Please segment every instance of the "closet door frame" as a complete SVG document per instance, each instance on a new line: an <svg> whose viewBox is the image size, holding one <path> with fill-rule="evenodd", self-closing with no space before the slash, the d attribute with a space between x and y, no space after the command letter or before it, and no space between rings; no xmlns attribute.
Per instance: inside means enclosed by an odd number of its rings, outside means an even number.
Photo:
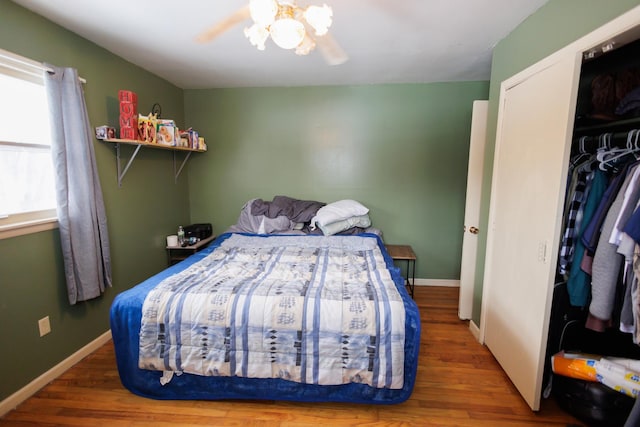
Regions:
<svg viewBox="0 0 640 427"><path fill-rule="evenodd" d="M487 314L492 306L491 293L492 266L495 260L491 258L495 248L492 236L492 225L496 216L494 205L497 174L499 170L500 147L503 142L501 132L504 125L504 105L506 92L557 63L572 57L581 56L588 52L602 52L602 47L614 41L619 45L640 38L640 5L553 54L502 82L500 90L500 96L494 159L490 209L488 227L488 235L486 250L485 272L483 284L483 295L481 309L479 339L485 344L487 321ZM562 212L556 212L559 219L556 224L555 230L548 230L549 235L553 236L549 242L541 248L543 258L550 257L545 264L550 278L554 277L557 261L557 250L559 234L559 228ZM578 65L571 92L573 97L569 102L575 111L580 66ZM553 283L547 283L550 289L545 293L546 301L542 303L545 307L545 315L549 316ZM565 165L572 141L570 132L565 136L563 149ZM526 398L527 402L533 410L539 410L539 395L536 399ZM543 376L544 359L540 359L541 364L538 368L539 384ZM543 339L548 332L548 318L540 332ZM526 262L539 263L540 259L533 259ZM539 355L527 355L538 360ZM547 344L543 344L543 354ZM559 175L557 179L564 179ZM559 140L559 145L564 142ZM506 373L511 376L510 371Z"/></svg>

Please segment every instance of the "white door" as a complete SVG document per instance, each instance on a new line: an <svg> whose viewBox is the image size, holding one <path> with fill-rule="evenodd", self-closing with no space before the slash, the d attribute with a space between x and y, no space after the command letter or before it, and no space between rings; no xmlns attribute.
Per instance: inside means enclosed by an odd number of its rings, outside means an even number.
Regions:
<svg viewBox="0 0 640 427"><path fill-rule="evenodd" d="M545 67L520 81L505 81L502 86L494 162L483 294L481 329L486 344L532 409L539 410L545 355L562 212L581 58L578 53L568 53L551 60Z"/></svg>
<svg viewBox="0 0 640 427"><path fill-rule="evenodd" d="M488 110L488 101L480 100L473 102L467 183L461 263L459 302L458 314L460 319L471 319L472 313L478 240L480 213L482 178L484 163L484 154L486 138L486 130Z"/></svg>

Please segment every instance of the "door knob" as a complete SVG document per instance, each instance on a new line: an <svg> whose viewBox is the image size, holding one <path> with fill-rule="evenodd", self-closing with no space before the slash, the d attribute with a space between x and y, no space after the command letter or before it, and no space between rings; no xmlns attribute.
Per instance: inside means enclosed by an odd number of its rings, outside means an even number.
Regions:
<svg viewBox="0 0 640 427"><path fill-rule="evenodd" d="M479 233L479 229L475 227L470 227L469 230L470 233L473 234L477 234Z"/></svg>

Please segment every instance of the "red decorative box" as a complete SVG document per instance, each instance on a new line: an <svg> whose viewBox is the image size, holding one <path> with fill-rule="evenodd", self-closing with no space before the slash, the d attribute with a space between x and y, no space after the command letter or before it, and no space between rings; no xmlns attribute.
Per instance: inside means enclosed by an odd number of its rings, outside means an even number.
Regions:
<svg viewBox="0 0 640 427"><path fill-rule="evenodd" d="M120 138L125 139L131 139L135 140L139 139L137 130L138 126L137 100L137 96L133 91L121 90L118 92L118 96L120 103L120 116L119 120L120 128Z"/></svg>
<svg viewBox="0 0 640 427"><path fill-rule="evenodd" d="M135 116L122 116L121 114L120 119L120 127L122 128L126 127L137 128L138 124L137 115Z"/></svg>
<svg viewBox="0 0 640 427"><path fill-rule="evenodd" d="M120 113L121 117L123 116L128 117L137 115L137 104L132 103L124 101L120 101Z"/></svg>
<svg viewBox="0 0 640 427"><path fill-rule="evenodd" d="M138 139L137 130L137 128L125 127L121 127L120 130L120 138L123 139L127 139L134 140Z"/></svg>
<svg viewBox="0 0 640 427"><path fill-rule="evenodd" d="M118 94L118 97L119 101L132 103L137 105L137 94L131 91L124 90L120 90Z"/></svg>

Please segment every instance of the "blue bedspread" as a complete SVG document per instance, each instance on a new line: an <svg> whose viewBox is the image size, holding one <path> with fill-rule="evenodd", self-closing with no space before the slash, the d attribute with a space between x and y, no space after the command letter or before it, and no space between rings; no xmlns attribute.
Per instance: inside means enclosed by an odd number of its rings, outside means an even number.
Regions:
<svg viewBox="0 0 640 427"><path fill-rule="evenodd" d="M216 239L210 247L117 296L111 309L111 327L120 377L125 387L138 395L160 399L257 399L311 401L336 401L366 403L400 403L408 398L414 386L420 337L420 322L417 308L404 288L404 282L385 250L378 236L368 235L378 246L397 290L392 289L392 297L377 304L386 307L387 318L404 309L404 327L385 337L386 343L377 343L375 357L369 358L356 352L345 362L344 353L330 363L351 368L343 371L352 374L345 377L331 372L321 381L313 367L318 365L317 355L310 351L308 373L302 376L299 368L304 365L295 355L279 355L277 376L287 372L282 378L255 378L269 374L245 375L250 372L264 372L263 368L251 370L249 360L241 353L233 364L235 371L231 376L220 376L214 369L198 371L203 365L197 357L189 356L196 361L197 369L184 368L182 358L168 357L158 359L158 340L151 339L151 352L145 351L140 359L139 341L148 335L157 335L157 323L151 322L149 332L141 335L142 307L151 291L155 302L159 301L159 289L178 289L179 284L190 286L187 277L199 275L192 273L207 264L211 267L222 262L222 249L213 255L209 255L233 235L227 234ZM223 366L229 368L229 354L223 352L230 347L211 343L213 351L207 366ZM284 247L289 236L254 236L242 238L244 242L264 242L266 247ZM175 376L165 385L159 384L163 372L195 372ZM397 341L401 336L405 351L391 357L393 347L392 336ZM289 270L296 269L291 264L285 269L293 279L307 268L303 266L298 273ZM326 238L322 236L305 236L306 241L319 242ZM402 364L394 370L402 375L394 379L392 360ZM257 335L250 340L262 346L263 340ZM154 313L159 308L148 302L147 309ZM201 343L193 347L197 355L202 350ZM256 259L250 255L252 269L257 267ZM175 348L162 354L176 356ZM355 243L356 236L346 236L339 239L352 239ZM376 366L376 370L366 369L369 363ZM144 366L155 369L139 369L139 362ZM256 289L254 285L248 285L246 289ZM352 292L361 292L356 285ZM359 275L355 269L350 275ZM247 316L256 310L247 310ZM245 302L246 292L240 299ZM283 331L285 339L290 333ZM282 258L284 251L277 251ZM353 318L346 323L353 325ZM296 378L288 377L292 372ZM218 285L221 290L226 285ZM401 304L393 309L393 304Z"/></svg>

